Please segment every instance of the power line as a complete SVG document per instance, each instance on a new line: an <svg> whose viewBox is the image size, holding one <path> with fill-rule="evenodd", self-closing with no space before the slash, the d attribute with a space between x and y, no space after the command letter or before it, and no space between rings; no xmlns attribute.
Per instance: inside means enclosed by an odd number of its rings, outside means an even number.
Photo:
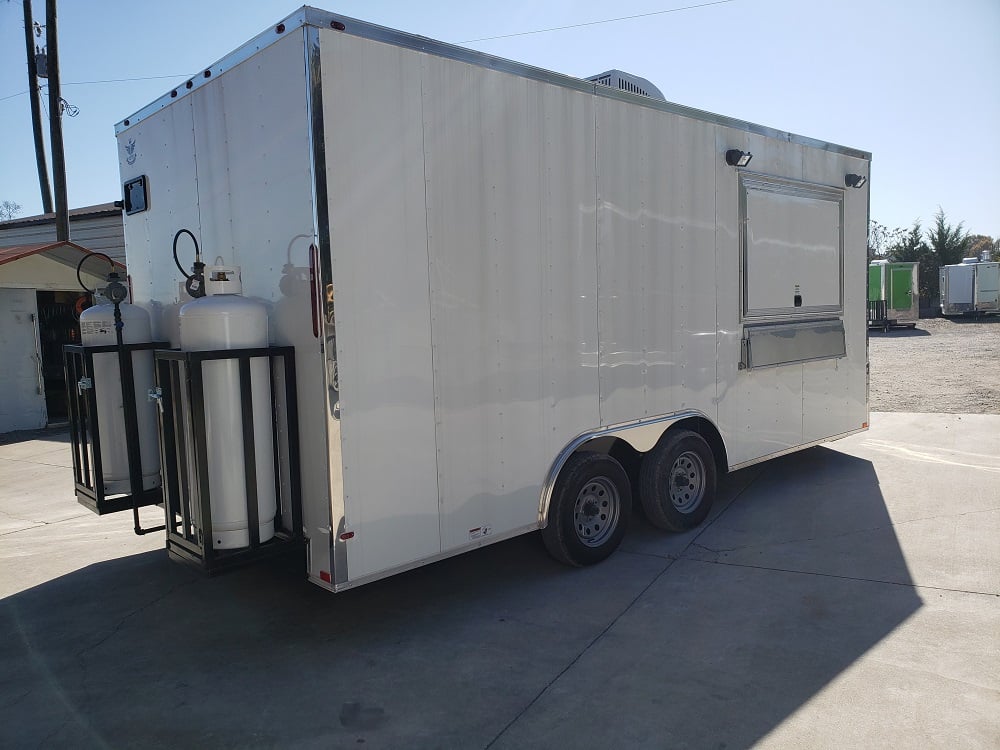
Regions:
<svg viewBox="0 0 1000 750"><path fill-rule="evenodd" d="M136 81L173 78L190 78L193 74L175 74L173 75L161 75L141 77L113 79L108 79L88 81L62 82L62 85L82 85L97 84L112 83Z"/></svg>
<svg viewBox="0 0 1000 750"><path fill-rule="evenodd" d="M702 8L735 2L737 0L715 0L710 2L644 13L580 23L487 37L465 40L457 43L463 44L524 36L598 25L622 21L631 20ZM175 74L113 79L104 79L88 81L63 82L62 85L89 85L175 78L189 78L192 74ZM0 102L30 93L27 90L0 97Z"/></svg>
<svg viewBox="0 0 1000 750"><path fill-rule="evenodd" d="M139 77L112 79L107 79L84 81L62 82L61 85L88 85L138 81L177 78L189 78L194 74L175 74L173 75L160 75ZM28 94L30 90L25 90L16 93L0 97L0 101L4 101L9 99Z"/></svg>
<svg viewBox="0 0 1000 750"><path fill-rule="evenodd" d="M714 2L710 2L663 10L613 18L554 27L487 37L465 40L457 43L463 44L516 37L584 27L648 17L730 3L736 0L715 0Z"/></svg>

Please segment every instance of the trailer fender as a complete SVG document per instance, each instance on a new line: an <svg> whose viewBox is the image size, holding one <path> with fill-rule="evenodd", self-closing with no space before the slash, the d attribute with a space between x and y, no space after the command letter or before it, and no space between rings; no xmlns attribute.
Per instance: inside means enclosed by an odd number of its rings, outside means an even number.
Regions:
<svg viewBox="0 0 1000 750"><path fill-rule="evenodd" d="M606 452L616 439L624 441L640 454L652 449L669 429L682 423L687 427L703 434L715 454L717 464L722 472L727 471L727 454L724 441L717 427L704 413L694 410L688 410L683 412L645 419L630 423L616 425L582 433L565 446L552 464L542 487L539 508L539 528L545 528L548 521L548 514L551 498L560 473L569 458L577 452L592 447L599 452Z"/></svg>

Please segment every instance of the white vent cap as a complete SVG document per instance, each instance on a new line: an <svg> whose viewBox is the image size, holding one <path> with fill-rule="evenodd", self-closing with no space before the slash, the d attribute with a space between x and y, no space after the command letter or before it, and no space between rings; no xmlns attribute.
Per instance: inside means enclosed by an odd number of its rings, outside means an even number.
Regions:
<svg viewBox="0 0 1000 750"><path fill-rule="evenodd" d="M600 74L583 79L619 90L660 100L666 100L658 88L646 79L617 69L613 69Z"/></svg>

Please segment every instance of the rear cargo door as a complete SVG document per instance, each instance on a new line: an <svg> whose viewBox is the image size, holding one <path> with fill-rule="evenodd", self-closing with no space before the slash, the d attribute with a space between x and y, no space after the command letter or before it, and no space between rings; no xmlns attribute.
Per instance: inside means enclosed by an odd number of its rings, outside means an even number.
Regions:
<svg viewBox="0 0 1000 750"><path fill-rule="evenodd" d="M975 301L977 310L995 310L1000 309L1000 263L984 263L977 266L976 279L976 297Z"/></svg>
<svg viewBox="0 0 1000 750"><path fill-rule="evenodd" d="M951 304L973 304L974 300L975 266L971 265L957 265L949 267L948 289L947 302Z"/></svg>
<svg viewBox="0 0 1000 750"><path fill-rule="evenodd" d="M893 266L891 270L890 286L891 290L889 299L891 308L898 311L910 310L913 305L913 272L911 266L899 267Z"/></svg>

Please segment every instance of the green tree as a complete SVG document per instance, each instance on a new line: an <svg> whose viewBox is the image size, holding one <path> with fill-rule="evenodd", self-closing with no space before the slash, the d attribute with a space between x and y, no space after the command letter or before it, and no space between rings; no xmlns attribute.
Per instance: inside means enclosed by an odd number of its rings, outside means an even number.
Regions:
<svg viewBox="0 0 1000 750"><path fill-rule="evenodd" d="M967 251L969 257L975 256L984 259L990 260L994 259L994 250L1000 246L992 237L984 235L971 235L969 239L969 244Z"/></svg>
<svg viewBox="0 0 1000 750"><path fill-rule="evenodd" d="M927 230L927 243L935 254L940 265L949 265L958 264L965 257L970 245L970 234L964 230L964 223L960 222L955 226L948 224L944 210L940 206L935 214L933 227Z"/></svg>
<svg viewBox="0 0 1000 750"><path fill-rule="evenodd" d="M916 219L910 229L906 231L901 230L897 240L889 247L888 252L889 259L894 262L921 262L925 256L930 250L923 238L924 232L920 220Z"/></svg>

